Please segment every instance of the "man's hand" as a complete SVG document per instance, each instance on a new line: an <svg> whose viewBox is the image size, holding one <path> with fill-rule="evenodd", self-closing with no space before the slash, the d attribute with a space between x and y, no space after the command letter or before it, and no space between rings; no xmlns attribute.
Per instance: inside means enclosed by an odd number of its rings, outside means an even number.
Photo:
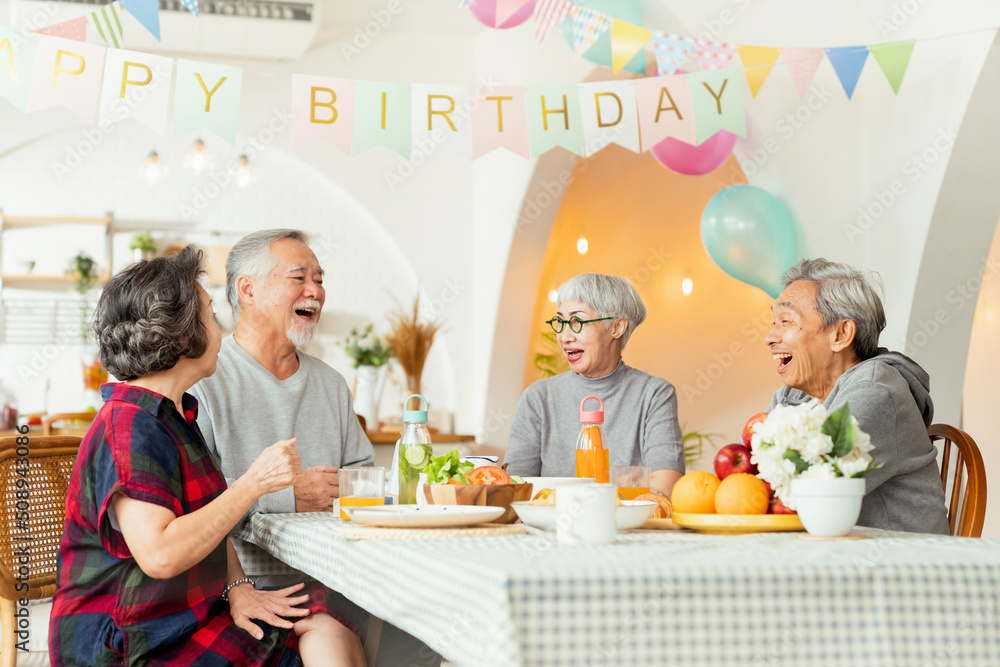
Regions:
<svg viewBox="0 0 1000 667"><path fill-rule="evenodd" d="M339 482L338 469L332 466L320 465L305 469L294 485L295 512L332 511L334 500L339 497Z"/></svg>
<svg viewBox="0 0 1000 667"><path fill-rule="evenodd" d="M231 615L236 625L258 640L263 639L263 632L253 621L260 620L274 627L289 629L293 628L293 622L281 617L291 617L297 620L310 614L309 610L295 606L309 600L309 594L295 596L291 594L303 590L304 584L300 583L277 591L259 591L248 585L242 585L232 588L229 593Z"/></svg>

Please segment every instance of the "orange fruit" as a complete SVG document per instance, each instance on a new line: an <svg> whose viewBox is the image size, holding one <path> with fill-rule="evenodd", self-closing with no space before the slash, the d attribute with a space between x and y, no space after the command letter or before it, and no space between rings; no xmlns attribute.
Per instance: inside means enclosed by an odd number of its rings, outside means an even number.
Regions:
<svg viewBox="0 0 1000 667"><path fill-rule="evenodd" d="M728 476L720 483L715 495L715 509L720 514L747 515L767 514L769 506L769 495L766 483L755 476L747 473L736 473Z"/></svg>
<svg viewBox="0 0 1000 667"><path fill-rule="evenodd" d="M716 505L715 501L716 491L720 485L720 480L716 475L703 471L693 471L682 476L674 486L671 495L671 502L676 513L716 514Z"/></svg>

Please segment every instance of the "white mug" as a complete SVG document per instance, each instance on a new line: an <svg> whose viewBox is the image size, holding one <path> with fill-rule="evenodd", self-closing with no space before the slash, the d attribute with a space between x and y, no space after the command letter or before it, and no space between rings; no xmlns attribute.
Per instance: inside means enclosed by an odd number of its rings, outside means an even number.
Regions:
<svg viewBox="0 0 1000 667"><path fill-rule="evenodd" d="M580 484L559 486L556 496L556 533L558 542L569 544L598 544L614 542L617 534L615 513L616 509L617 487L610 484Z"/></svg>

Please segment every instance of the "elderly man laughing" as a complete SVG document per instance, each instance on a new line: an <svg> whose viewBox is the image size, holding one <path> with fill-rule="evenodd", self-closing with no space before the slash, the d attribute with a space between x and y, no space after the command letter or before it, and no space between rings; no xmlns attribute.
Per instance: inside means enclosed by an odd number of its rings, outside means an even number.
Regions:
<svg viewBox="0 0 1000 667"><path fill-rule="evenodd" d="M776 391L768 411L780 404L794 405L816 398L832 411L847 403L862 429L871 436L874 460L883 465L865 475L866 493L858 525L894 530L948 534L948 520L934 448L926 433L933 417L933 405L929 392L929 376L916 362L901 354L878 347L878 338L886 323L882 302L868 277L852 267L822 259L803 260L791 268L783 278L784 289L773 304L774 325L765 338L785 387Z"/></svg>

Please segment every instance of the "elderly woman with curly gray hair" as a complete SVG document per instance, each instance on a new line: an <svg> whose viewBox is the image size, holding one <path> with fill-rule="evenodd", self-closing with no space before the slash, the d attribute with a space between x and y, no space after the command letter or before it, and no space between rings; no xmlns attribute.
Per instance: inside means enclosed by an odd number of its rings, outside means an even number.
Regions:
<svg viewBox="0 0 1000 667"><path fill-rule="evenodd" d="M105 402L82 443L69 485L65 528L57 559L57 590L54 597L49 636L52 665L292 665L365 664L359 638L328 614L325 589L316 583L307 590L300 584L276 591L257 590L242 568L227 534L261 495L290 487L302 471L294 440L280 441L264 450L246 473L229 486L207 448L197 424L197 403L186 390L215 371L221 338L208 293L200 284L202 252L190 245L177 255L134 264L112 278L99 299L94 326L102 363L122 382L101 387Z"/></svg>
<svg viewBox="0 0 1000 667"><path fill-rule="evenodd" d="M622 355L629 338L646 317L646 309L636 289L624 277L592 273L577 276L563 283L558 289L557 312L548 322L571 369L554 377L535 382L524 391L514 417L506 457L509 472L520 475L570 477L575 475L575 443L580 427L580 405L585 396L596 395L603 400L606 417L603 427L608 441L610 465L651 467L651 490L667 496L684 472L683 439L679 425L676 393L673 384L625 364Z"/></svg>

